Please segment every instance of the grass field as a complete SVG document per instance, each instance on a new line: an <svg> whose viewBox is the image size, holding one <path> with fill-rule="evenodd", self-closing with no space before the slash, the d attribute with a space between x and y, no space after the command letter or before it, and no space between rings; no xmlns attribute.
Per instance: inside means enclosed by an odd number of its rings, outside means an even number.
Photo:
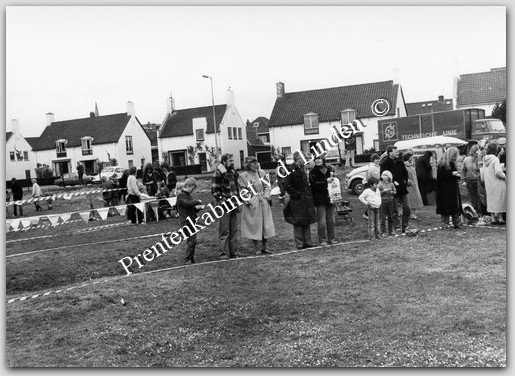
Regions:
<svg viewBox="0 0 515 376"><path fill-rule="evenodd" d="M415 238L403 236L367 242L366 223L361 217L363 209L354 196L350 196L356 226L337 221L336 233L342 244L299 251L294 250L292 226L284 222L276 197L272 208L277 235L270 243L273 256L254 256L249 241L240 240L240 251L249 257L218 262L217 222L200 232L195 265L182 267L183 243L127 277L118 259L138 254L161 239L160 233L178 230L178 220L170 219L141 226L127 225L122 217L112 217L104 221L66 224L46 230L41 229L6 234L6 300L11 302L6 305L6 364L11 367L51 366L100 367L409 367L506 367L506 230L499 227L428 231ZM420 221L411 225L424 230L438 227L439 219L432 204L419 212ZM53 213L89 209L84 199L55 202ZM206 202L211 199L206 191L198 195ZM316 227L312 225L312 236L316 243Z"/></svg>

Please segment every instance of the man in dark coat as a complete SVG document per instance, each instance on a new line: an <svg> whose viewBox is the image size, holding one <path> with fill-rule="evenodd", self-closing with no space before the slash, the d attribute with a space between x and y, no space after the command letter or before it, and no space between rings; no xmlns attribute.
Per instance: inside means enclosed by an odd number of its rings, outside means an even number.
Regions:
<svg viewBox="0 0 515 376"><path fill-rule="evenodd" d="M286 220L294 226L294 238L297 249L313 247L311 237L310 224L316 222L316 214L307 175L304 166L305 162L304 159L298 151L293 154L294 162L291 167L291 171L285 181L285 191L290 195L290 200L285 208L285 214L288 213Z"/></svg>
<svg viewBox="0 0 515 376"><path fill-rule="evenodd" d="M11 190L13 194L13 201L15 201L22 200L23 196L23 189L21 184L16 178L12 178L11 183ZM23 208L21 204L14 204L14 214L15 218L17 215L17 211L19 208L20 217L24 216L23 215Z"/></svg>
<svg viewBox="0 0 515 376"><path fill-rule="evenodd" d="M423 205L428 205L427 194L433 190L433 184L432 169L431 162L432 152L428 150L422 156L417 159L415 165L418 183L419 190L423 201Z"/></svg>
<svg viewBox="0 0 515 376"><path fill-rule="evenodd" d="M77 169L78 177L80 185L84 185L85 183L83 178L84 174L84 166L79 162L77 162Z"/></svg>
<svg viewBox="0 0 515 376"><path fill-rule="evenodd" d="M396 231L400 230L404 233L409 224L410 213L411 215L408 199L408 192L407 188L408 180L408 173L403 161L398 159L399 153L397 148L391 145L387 147L387 156L380 167L380 171L381 175L385 170L391 171L393 177L393 181L397 192L394 197L394 209L392 218L394 227L396 228ZM402 208L402 223L399 227L399 222L398 207L400 204Z"/></svg>

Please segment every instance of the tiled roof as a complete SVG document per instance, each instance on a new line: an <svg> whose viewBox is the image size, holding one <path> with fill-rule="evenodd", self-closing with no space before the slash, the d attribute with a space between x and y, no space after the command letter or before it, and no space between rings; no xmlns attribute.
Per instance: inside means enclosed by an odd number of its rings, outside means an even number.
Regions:
<svg viewBox="0 0 515 376"><path fill-rule="evenodd" d="M206 118L207 124L206 133L214 133L213 118L213 106L205 106L207 107L202 107L178 110L174 111L171 115L168 115L163 126L163 128L159 137L160 138L183 136L193 135L193 119L198 118ZM216 121L218 128L225 114L227 105L215 105L215 111Z"/></svg>
<svg viewBox="0 0 515 376"><path fill-rule="evenodd" d="M487 104L501 103L507 97L507 86L506 67L503 67L484 72L460 75L457 84L457 106L469 106Z"/></svg>
<svg viewBox="0 0 515 376"><path fill-rule="evenodd" d="M144 129L151 142L151 146L157 146L157 130L145 128Z"/></svg>
<svg viewBox="0 0 515 376"><path fill-rule="evenodd" d="M68 140L67 147L77 147L81 145L81 137L90 136L94 138L93 143L96 145L100 144L118 142L131 117L126 113L116 114L63 121L54 122L47 126L39 138L38 142L33 146L33 150L40 150L55 149L55 140L64 139Z"/></svg>
<svg viewBox="0 0 515 376"><path fill-rule="evenodd" d="M6 132L6 142L9 140L13 133L14 132Z"/></svg>
<svg viewBox="0 0 515 376"><path fill-rule="evenodd" d="M385 116L396 114L397 96L399 85L395 84L391 81L379 82L331 88L289 93L285 93L282 98L277 98L269 122L269 127L296 124L302 124L304 121L304 115L311 112L319 114L319 122L336 121L341 120L341 110L352 108L357 110L356 118L373 117L377 117L372 113L371 106L376 99L384 98L389 100L391 104L390 111Z"/></svg>
<svg viewBox="0 0 515 376"><path fill-rule="evenodd" d="M25 137L25 139L29 144L33 149L34 147L39 141L39 137Z"/></svg>
<svg viewBox="0 0 515 376"><path fill-rule="evenodd" d="M265 146L265 144L258 138L257 133L264 133L269 132L268 124L269 120L264 117L258 117L253 121L248 123L246 127L247 142L252 146ZM259 127L254 127L254 123L259 123Z"/></svg>
<svg viewBox="0 0 515 376"><path fill-rule="evenodd" d="M453 110L453 99L445 99L442 101L435 100L433 101L426 101L420 102L406 103L406 110L408 116L420 114L424 114L434 112L448 111Z"/></svg>

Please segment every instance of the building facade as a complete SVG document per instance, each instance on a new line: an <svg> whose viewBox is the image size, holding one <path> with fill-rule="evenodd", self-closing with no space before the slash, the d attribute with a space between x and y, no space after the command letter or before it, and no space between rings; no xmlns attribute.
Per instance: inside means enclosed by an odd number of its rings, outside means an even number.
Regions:
<svg viewBox="0 0 515 376"><path fill-rule="evenodd" d="M5 150L6 156L6 171L6 179L10 181L13 177L17 179L28 179L36 177L36 159L29 142L21 134L18 120L13 119L11 124L12 130L11 132L6 132L6 146Z"/></svg>

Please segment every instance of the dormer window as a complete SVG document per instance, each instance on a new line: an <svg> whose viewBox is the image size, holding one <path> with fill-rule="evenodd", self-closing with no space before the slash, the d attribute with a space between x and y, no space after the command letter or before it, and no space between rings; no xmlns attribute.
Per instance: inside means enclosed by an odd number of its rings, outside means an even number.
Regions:
<svg viewBox="0 0 515 376"><path fill-rule="evenodd" d="M64 139L60 139L56 141L56 151L57 157L66 157L66 145L68 141Z"/></svg>
<svg viewBox="0 0 515 376"><path fill-rule="evenodd" d="M319 132L319 115L315 113L309 113L305 115L304 116L304 133L305 135L312 134L318 134Z"/></svg>
<svg viewBox="0 0 515 376"><path fill-rule="evenodd" d="M205 140L204 133L204 129L197 129L195 130L196 140L198 142L200 142Z"/></svg>
<svg viewBox="0 0 515 376"><path fill-rule="evenodd" d="M93 137L89 136L86 136L81 138L81 143L82 155L92 155L92 145Z"/></svg>

